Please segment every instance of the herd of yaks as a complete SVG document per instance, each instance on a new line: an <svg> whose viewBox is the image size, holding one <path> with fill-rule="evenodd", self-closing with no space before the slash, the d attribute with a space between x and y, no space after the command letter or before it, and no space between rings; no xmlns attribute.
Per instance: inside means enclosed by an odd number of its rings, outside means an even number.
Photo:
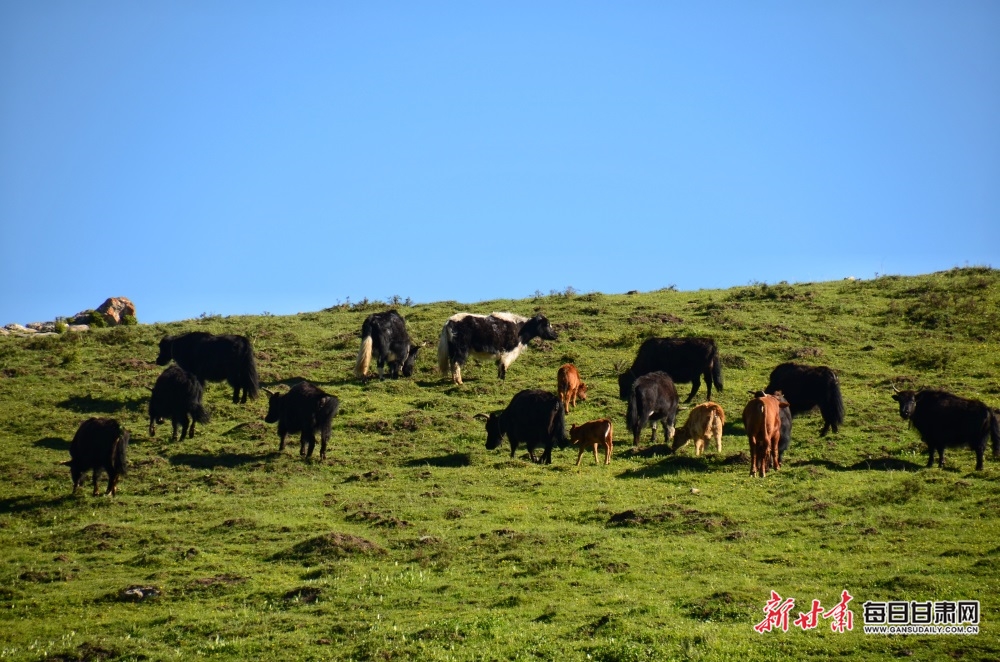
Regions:
<svg viewBox="0 0 1000 662"><path fill-rule="evenodd" d="M720 453L725 411L711 400L712 387L723 390L722 361L712 338L650 338L643 342L631 367L619 377L620 398L628 402L626 417L636 447L647 424L655 444L657 422L661 422L674 451L693 440L698 456L708 441L714 440ZM149 437L167 417L173 424L173 439L195 436L195 424L210 420L201 402L206 381L227 381L232 388L234 404L258 397L260 387L252 346L245 336L193 332L161 339L156 364L164 366L174 361L156 380L149 403ZM487 449L496 449L507 437L513 458L523 442L532 461L550 463L553 446L578 445L578 466L585 451L591 448L598 463L598 448L604 448L606 465L612 460L613 426L607 418L572 426L567 437L564 417L579 399L586 399L586 387L573 364L559 368L556 395L541 388L519 391L504 410L476 416L486 420ZM830 368L784 363L773 369L766 389L753 392L741 416L750 444L751 476L765 476L768 468L778 469L791 440L792 416L818 408L824 421L821 437L844 422L844 407L836 374ZM992 441L993 456L1000 455L1000 412L980 402L938 390L900 391L894 387L901 417L910 421L928 447L930 468L936 451L943 467L944 448L967 445L978 455L976 469L981 471L988 439ZM462 385L461 368L471 356L495 359L500 379L532 339L557 340L557 333L543 314L528 318L506 313L478 314L458 313L447 320L438 341L438 368ZM300 434L300 455L311 457L318 432L321 438L320 459L324 458L340 400L305 380L282 394L270 392L266 423L276 423L282 451L288 434ZM70 466L74 494L89 470L93 470L93 493L97 495L101 471L108 473L107 494L115 494L118 480L126 472L129 434L116 419L94 417L81 423L70 445ZM395 310L369 315L363 323L355 376L366 381L374 357L381 380L388 365L390 378L411 377L419 349L408 336L404 319ZM674 431L679 402L675 383L691 383L690 404L704 378L708 401L691 409L685 426ZM535 457L536 448L544 449L540 458Z"/></svg>

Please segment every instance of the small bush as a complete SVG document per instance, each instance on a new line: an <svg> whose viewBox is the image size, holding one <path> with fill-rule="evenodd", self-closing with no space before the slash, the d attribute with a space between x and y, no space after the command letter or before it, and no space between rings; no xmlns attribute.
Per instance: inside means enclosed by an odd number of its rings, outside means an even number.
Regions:
<svg viewBox="0 0 1000 662"><path fill-rule="evenodd" d="M134 326L138 325L138 319L133 315L127 314L122 316L120 324L122 326Z"/></svg>

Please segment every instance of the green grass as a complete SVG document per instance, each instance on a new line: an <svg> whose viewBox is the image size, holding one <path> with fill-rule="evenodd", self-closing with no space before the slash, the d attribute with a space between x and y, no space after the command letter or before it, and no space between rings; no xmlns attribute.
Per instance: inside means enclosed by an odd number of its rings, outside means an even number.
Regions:
<svg viewBox="0 0 1000 662"><path fill-rule="evenodd" d="M808 284L761 284L728 290L611 295L574 293L467 305L449 302L401 307L414 339L427 342L413 379L359 384L351 378L361 323L374 304L289 316L211 318L161 325L141 325L34 339L0 339L0 659L364 659L823 660L834 657L994 660L999 658L1000 463L989 460L981 473L970 450L949 449L944 470L925 468L924 446L898 415L890 386L938 387L1000 406L1000 271L972 268L915 277ZM252 338L265 385L306 377L342 399L327 462L300 460L295 442L281 455L274 427L263 424L266 400L234 406L225 384L208 385L205 401L214 418L191 440L169 442L169 423L148 439L144 411L159 368L153 364L161 336L195 329L245 334ZM728 412L723 453L665 455L660 446L631 451L614 376L629 364L644 337L710 334L724 357L726 390L715 398ZM487 452L479 413L502 408L521 388L555 388L556 370L567 360L576 363L590 391L567 422L611 417L619 440L611 467L575 463L575 450L555 451L552 466L534 465L504 449ZM820 439L818 414L797 418L785 466L764 479L751 479L739 416L749 389L762 388L773 366L790 359L832 366L840 376L848 417L839 434ZM436 373L436 337L448 316L459 311L544 313L561 333L557 342L534 341L499 384L492 364L467 364L461 388ZM132 431L131 467L115 499L70 494L67 447L79 423L90 415L115 416ZM860 631L864 600L981 600L983 617L979 636L873 636ZM855 631L836 635L825 621L814 631L755 633L771 590L797 599L793 617L815 598L832 608L845 588L854 596ZM121 599L131 586L156 586L160 595L138 603Z"/></svg>

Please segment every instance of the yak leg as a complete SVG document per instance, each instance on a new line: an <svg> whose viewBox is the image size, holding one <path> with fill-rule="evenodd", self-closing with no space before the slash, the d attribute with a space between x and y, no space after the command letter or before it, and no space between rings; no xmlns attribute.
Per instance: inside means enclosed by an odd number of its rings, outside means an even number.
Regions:
<svg viewBox="0 0 1000 662"><path fill-rule="evenodd" d="M99 493L98 484L101 471L101 468L94 468L93 473L92 485L93 489L92 494L96 497Z"/></svg>
<svg viewBox="0 0 1000 662"><path fill-rule="evenodd" d="M279 452L284 451L287 435L286 433L281 433L280 435L280 439Z"/></svg>
<svg viewBox="0 0 1000 662"><path fill-rule="evenodd" d="M824 420L824 424L823 428L822 428L819 436L821 437L825 437L828 433L831 427L830 423Z"/></svg>
<svg viewBox="0 0 1000 662"><path fill-rule="evenodd" d="M583 445L581 444L578 454L578 458L575 466L580 466L582 459L582 455L584 454L585 450Z"/></svg>
<svg viewBox="0 0 1000 662"><path fill-rule="evenodd" d="M116 495L118 479L118 475L117 473L113 475L109 471L108 481L108 485L106 495L110 494L112 496Z"/></svg>
<svg viewBox="0 0 1000 662"><path fill-rule="evenodd" d="M463 384L461 372L461 365L456 361L452 363L452 368L453 382L456 384L461 385Z"/></svg>
<svg viewBox="0 0 1000 662"><path fill-rule="evenodd" d="M656 435L657 427L657 423L655 420L650 423L651 430L652 428L652 433L651 444L655 444Z"/></svg>
<svg viewBox="0 0 1000 662"><path fill-rule="evenodd" d="M501 359L497 361L498 368L498 378L501 380L505 380L506 371L506 367Z"/></svg>
<svg viewBox="0 0 1000 662"><path fill-rule="evenodd" d="M685 403L690 403L693 399L699 389L700 385L700 379L696 378L693 383L692 389L688 397L685 401Z"/></svg>
<svg viewBox="0 0 1000 662"><path fill-rule="evenodd" d="M172 419L172 432L171 441L177 442L178 438L178 427L179 427L177 419ZM181 438L183 438L183 434L182 436Z"/></svg>
<svg viewBox="0 0 1000 662"><path fill-rule="evenodd" d="M938 449L939 457L939 461L938 466L943 469L944 463L944 452L945 448L943 445Z"/></svg>
<svg viewBox="0 0 1000 662"><path fill-rule="evenodd" d="M598 455L598 446L599 444L595 442L593 445L593 452L595 460L595 464L599 465L600 463Z"/></svg>
<svg viewBox="0 0 1000 662"><path fill-rule="evenodd" d="M610 465L613 447L613 443L609 440L605 444L605 465Z"/></svg>
<svg viewBox="0 0 1000 662"><path fill-rule="evenodd" d="M713 385L711 368L708 368L703 375L707 389L706 401L712 401L712 385Z"/></svg>
<svg viewBox="0 0 1000 662"><path fill-rule="evenodd" d="M330 433L324 430L321 434L321 442L320 459L325 461L326 457L326 453L328 442L330 437Z"/></svg>
<svg viewBox="0 0 1000 662"><path fill-rule="evenodd" d="M929 457L926 468L930 468L933 466L935 451L934 447L929 444L928 443Z"/></svg>
<svg viewBox="0 0 1000 662"><path fill-rule="evenodd" d="M315 436L313 431L304 431L300 434L300 456L311 457L315 446Z"/></svg>
<svg viewBox="0 0 1000 662"><path fill-rule="evenodd" d="M976 469L978 471L983 470L983 464L985 448L985 445L982 445L976 449L977 460Z"/></svg>

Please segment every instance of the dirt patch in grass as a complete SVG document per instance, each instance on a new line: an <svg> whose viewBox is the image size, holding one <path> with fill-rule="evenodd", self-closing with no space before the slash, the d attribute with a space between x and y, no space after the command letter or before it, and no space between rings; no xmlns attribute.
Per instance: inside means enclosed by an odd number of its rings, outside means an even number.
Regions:
<svg viewBox="0 0 1000 662"><path fill-rule="evenodd" d="M318 601L321 592L321 588L310 586L296 588L283 594L283 600L287 602L296 602L304 604L312 604Z"/></svg>
<svg viewBox="0 0 1000 662"><path fill-rule="evenodd" d="M717 621L727 622L750 621L752 612L759 611L760 606L757 597L735 592L721 591L695 600L684 605L684 610L690 618L703 621Z"/></svg>
<svg viewBox="0 0 1000 662"><path fill-rule="evenodd" d="M287 551L279 553L271 557L275 560L286 560L306 562L315 562L320 560L344 558L355 555L380 555L385 553L384 549L377 544L361 537L337 532L331 532L326 534L305 540L295 545Z"/></svg>
<svg viewBox="0 0 1000 662"><path fill-rule="evenodd" d="M680 533L695 533L700 531L715 532L734 529L737 522L720 513L707 512L673 503L668 503L661 507L642 511L628 510L612 515L607 522L607 526L620 527L646 527L665 528Z"/></svg>

